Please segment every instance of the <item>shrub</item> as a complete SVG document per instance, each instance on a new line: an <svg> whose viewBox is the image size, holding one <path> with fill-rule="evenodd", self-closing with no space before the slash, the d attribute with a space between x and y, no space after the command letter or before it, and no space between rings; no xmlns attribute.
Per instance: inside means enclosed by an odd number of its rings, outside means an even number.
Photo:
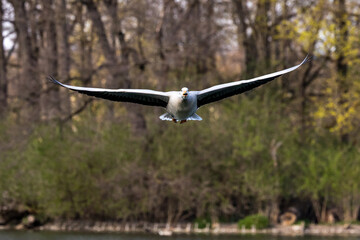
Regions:
<svg viewBox="0 0 360 240"><path fill-rule="evenodd" d="M257 228L255 229L263 229L269 226L269 222L268 218L262 215L258 214L256 215L252 215L245 217L245 218L238 221L238 226L241 230L242 226L245 226L246 229L250 229L253 225Z"/></svg>
<svg viewBox="0 0 360 240"><path fill-rule="evenodd" d="M308 227L310 224L311 223L310 220L306 219L304 220L298 220L293 224L296 225L302 225L302 224L306 227Z"/></svg>
<svg viewBox="0 0 360 240"><path fill-rule="evenodd" d="M211 220L207 218L203 218L202 217L195 219L194 224L198 223L196 224L198 224L198 229L204 229L209 223L210 228L211 226Z"/></svg>

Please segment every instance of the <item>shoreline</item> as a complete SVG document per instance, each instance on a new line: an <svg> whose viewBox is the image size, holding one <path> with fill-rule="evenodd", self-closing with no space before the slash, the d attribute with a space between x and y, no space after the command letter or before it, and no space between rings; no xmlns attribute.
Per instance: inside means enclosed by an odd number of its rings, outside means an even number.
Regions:
<svg viewBox="0 0 360 240"><path fill-rule="evenodd" d="M15 226L5 225L0 226L0 230L28 230L43 231L66 232L95 232L126 233L142 233L157 234L167 236L179 234L198 234L221 235L232 235L257 234L291 236L301 236L305 235L310 236L360 236L360 225L355 224L329 225L311 224L307 226L303 224L298 225L284 226L278 225L264 229L257 229L254 227L247 229L243 228L239 229L236 223L232 224L218 224L211 228L208 226L202 229L197 228L197 224L186 223L182 223L170 225L163 223L121 223L113 221L54 221L43 225L29 228L22 224L19 224Z"/></svg>

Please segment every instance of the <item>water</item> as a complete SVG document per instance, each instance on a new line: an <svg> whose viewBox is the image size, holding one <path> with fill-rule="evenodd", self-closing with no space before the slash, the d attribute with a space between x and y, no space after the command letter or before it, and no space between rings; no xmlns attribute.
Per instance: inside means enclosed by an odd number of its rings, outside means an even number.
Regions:
<svg viewBox="0 0 360 240"><path fill-rule="evenodd" d="M360 240L360 237L322 237L314 236L292 237L287 237L264 235L241 235L231 236L225 235L218 236L206 235L176 235L169 237L160 236L149 234L126 234L104 233L98 233L60 232L43 232L21 231L0 231L0 240L70 240L343 240Z"/></svg>

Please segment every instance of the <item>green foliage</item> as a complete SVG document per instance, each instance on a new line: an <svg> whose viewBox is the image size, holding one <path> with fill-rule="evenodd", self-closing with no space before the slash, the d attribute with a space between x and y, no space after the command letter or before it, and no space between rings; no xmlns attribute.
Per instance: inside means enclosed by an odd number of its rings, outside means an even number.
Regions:
<svg viewBox="0 0 360 240"><path fill-rule="evenodd" d="M181 125L161 125L151 119L147 121L148 131L147 136L135 136L128 127L109 122L102 123L90 118L85 114L75 121L61 128L56 125L46 125L38 126L27 139L22 139L26 144L9 147L1 153L0 172L1 179L0 186L8 198L23 204L45 220L49 218L91 218L133 220L146 218L151 221L178 221L195 215L200 228L205 226L212 219L236 219L242 213L266 212L269 203L278 197L308 199L320 206L325 203L340 206L350 214L359 199L360 165L357 147L341 143L337 137L315 132L305 144L300 144L298 132L283 115L286 110L278 95L260 89L265 94L247 94L220 104L201 109L199 113L204 119L202 123L192 122ZM12 132L3 126L1 136L2 146L7 146L6 142ZM272 151L276 143L281 143L275 152L275 157ZM256 219L250 218L250 228Z"/></svg>
<svg viewBox="0 0 360 240"><path fill-rule="evenodd" d="M296 225L304 225L305 228L309 226L311 224L310 220L306 219L304 220L298 220L293 224Z"/></svg>
<svg viewBox="0 0 360 240"><path fill-rule="evenodd" d="M193 223L196 224L197 224L197 225L199 229L203 229L207 227L207 226L211 227L211 220L208 218L200 217L202 218L196 218Z"/></svg>
<svg viewBox="0 0 360 240"><path fill-rule="evenodd" d="M345 211L352 211L349 209L360 196L358 191L359 187L358 182L358 177L360 173L358 151L356 148L343 144L335 139L317 137L312 140L307 147L306 145L298 156L298 161L294 162L294 167L298 175L295 185L299 195L310 198L313 203L314 210L319 221L325 222L326 218L321 212L321 206L333 203L341 204L341 202L345 203L344 208ZM343 196L348 196L348 198L343 198Z"/></svg>
<svg viewBox="0 0 360 240"><path fill-rule="evenodd" d="M290 126L289 121L285 121L281 116L281 112L284 111L280 99L274 99L274 95L269 92L264 94L260 94L253 96L242 96L240 101L231 110L236 116L237 120L232 128L235 131L233 145L233 158L238 159L240 165L242 169L241 192L247 196L253 196L255 200L253 204L259 207L259 212L263 202L267 202L277 197L281 190L279 184L281 176L279 173L286 162L282 157L281 152L282 148L286 148L290 142L289 140L293 131ZM279 145L276 149L274 145ZM247 106L255 106L250 108Z"/></svg>
<svg viewBox="0 0 360 240"><path fill-rule="evenodd" d="M78 217L82 218L93 215L106 215L116 218L120 208L114 199L119 194L117 185L121 179L120 174L124 174L124 167L132 161L136 161L136 144L130 139L126 128L115 125L108 126L101 133L90 130L87 126L74 124L76 131L74 135L70 129L64 129L61 135L59 131L53 132L54 127L43 126L37 129L32 136L26 150L21 153L12 154L2 162L2 169L11 169L11 171L2 173L7 175L7 192L14 198L36 209L39 213L52 217L60 217L71 218ZM124 210L128 207L122 206Z"/></svg>
<svg viewBox="0 0 360 240"><path fill-rule="evenodd" d="M268 218L262 215L258 214L256 215L250 215L238 221L238 226L240 229L244 226L247 229L251 229L253 225L254 227L255 225L256 229L263 229L268 227L269 226L269 222Z"/></svg>

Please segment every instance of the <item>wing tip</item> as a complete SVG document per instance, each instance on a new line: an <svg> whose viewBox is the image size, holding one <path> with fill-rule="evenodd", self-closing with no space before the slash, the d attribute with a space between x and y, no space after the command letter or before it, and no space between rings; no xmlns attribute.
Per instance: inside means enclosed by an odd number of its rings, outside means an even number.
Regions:
<svg viewBox="0 0 360 240"><path fill-rule="evenodd" d="M312 55L308 53L305 58L301 63L300 65L302 65L309 62L313 59L313 55Z"/></svg>
<svg viewBox="0 0 360 240"><path fill-rule="evenodd" d="M47 75L47 80L51 82L52 83L59 85L63 85L52 76L50 74L48 77Z"/></svg>

